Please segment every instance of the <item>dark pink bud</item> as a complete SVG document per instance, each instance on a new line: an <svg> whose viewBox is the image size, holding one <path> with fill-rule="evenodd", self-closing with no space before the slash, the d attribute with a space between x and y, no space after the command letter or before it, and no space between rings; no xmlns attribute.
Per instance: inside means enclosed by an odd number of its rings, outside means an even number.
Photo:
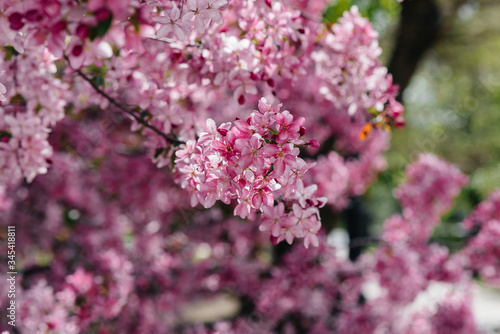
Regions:
<svg viewBox="0 0 500 334"><path fill-rule="evenodd" d="M34 9L27 11L25 14L26 19L31 22L34 22L41 21L43 18L42 14L37 10L35 9Z"/></svg>
<svg viewBox="0 0 500 334"><path fill-rule="evenodd" d="M10 29L15 30L20 30L24 25L23 19L23 15L17 12L14 12L16 13L12 13L8 18L9 22L10 26L9 24Z"/></svg>
<svg viewBox="0 0 500 334"><path fill-rule="evenodd" d="M397 117L395 120L395 126L398 128L403 128L405 126L405 122L404 118L400 117Z"/></svg>
<svg viewBox="0 0 500 334"><path fill-rule="evenodd" d="M279 244L278 243L278 237L275 237L271 235L270 237L270 241L275 245Z"/></svg>
<svg viewBox="0 0 500 334"><path fill-rule="evenodd" d="M84 39L85 39L89 36L90 32L90 30L88 26L83 24L81 24L77 27L76 32L76 34L79 38Z"/></svg>
<svg viewBox="0 0 500 334"><path fill-rule="evenodd" d="M79 57L82 54L83 50L83 46L81 45L77 45L72 49L72 53L75 57Z"/></svg>
<svg viewBox="0 0 500 334"><path fill-rule="evenodd" d="M250 76L251 80L256 81L258 81L260 79L258 75L256 73L252 72L251 72Z"/></svg>
<svg viewBox="0 0 500 334"><path fill-rule="evenodd" d="M265 0L265 3L270 7L272 7L272 0Z"/></svg>
<svg viewBox="0 0 500 334"><path fill-rule="evenodd" d="M9 141L9 137L7 136L3 136L5 137L0 137L0 141L6 143Z"/></svg>
<svg viewBox="0 0 500 334"><path fill-rule="evenodd" d="M270 87L274 87L275 86L275 82L274 81L271 77L267 82Z"/></svg>
<svg viewBox="0 0 500 334"><path fill-rule="evenodd" d="M110 13L108 9L104 8L101 8L95 12L94 15L97 17L98 21L104 21L108 19L110 15Z"/></svg>
<svg viewBox="0 0 500 334"><path fill-rule="evenodd" d="M312 206L314 206L314 202L310 199L306 199L306 203Z"/></svg>
<svg viewBox="0 0 500 334"><path fill-rule="evenodd" d="M301 136L305 135L306 131L307 130L303 127L300 127L299 132L300 136Z"/></svg>
<svg viewBox="0 0 500 334"><path fill-rule="evenodd" d="M219 131L217 132L223 136L226 136L228 132L228 131L229 130L220 128L216 130Z"/></svg>
<svg viewBox="0 0 500 334"><path fill-rule="evenodd" d="M243 105L245 102L245 98L242 94L238 99L238 103L241 105Z"/></svg>
<svg viewBox="0 0 500 334"><path fill-rule="evenodd" d="M297 31L302 34L305 34L305 30L303 28L299 28Z"/></svg>
<svg viewBox="0 0 500 334"><path fill-rule="evenodd" d="M326 203L323 201L318 199L317 201L318 201L317 205L315 206L319 208L325 205Z"/></svg>
<svg viewBox="0 0 500 334"><path fill-rule="evenodd" d="M62 21L60 21L58 22L52 26L51 31L53 34L57 34L65 30L67 26L66 22Z"/></svg>
<svg viewBox="0 0 500 334"><path fill-rule="evenodd" d="M320 146L318 141L314 139L313 139L306 145L308 145L314 148L319 148Z"/></svg>
<svg viewBox="0 0 500 334"><path fill-rule="evenodd" d="M182 58L182 54L178 52L172 52L170 56L170 57L172 61L176 61Z"/></svg>

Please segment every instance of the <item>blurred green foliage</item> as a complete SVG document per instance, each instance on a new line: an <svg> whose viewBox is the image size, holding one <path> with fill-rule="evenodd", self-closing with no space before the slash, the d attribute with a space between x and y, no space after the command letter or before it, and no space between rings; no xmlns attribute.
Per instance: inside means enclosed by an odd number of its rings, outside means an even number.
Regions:
<svg viewBox="0 0 500 334"><path fill-rule="evenodd" d="M389 24L396 22L399 16L401 6L397 1L393 0L334 0L326 9L323 15L324 22L329 24L336 23L339 17L343 15L344 11L349 10L354 5L358 6L361 15L368 18L374 25L377 30L381 30Z"/></svg>
<svg viewBox="0 0 500 334"><path fill-rule="evenodd" d="M500 56L500 1L482 0L466 0L450 18L448 10L457 1L439 0L446 24L440 40L425 56L403 97L405 108L406 127L393 133L390 150L387 154L388 168L368 191L366 198L374 219L374 234L380 230L381 224L387 217L400 210L398 203L392 198L392 190L403 181L405 168L419 153L431 152L456 165L471 178L469 185L463 189L452 210L443 217L443 224L436 229L434 239L454 249L463 241L464 233L456 223L462 221L475 205L486 198L489 192L500 187ZM383 61L387 63L398 26L388 21L381 42L384 49ZM341 3L357 3L362 10L361 1L345 1ZM369 17L373 11L362 9ZM331 9L332 19L337 14Z"/></svg>

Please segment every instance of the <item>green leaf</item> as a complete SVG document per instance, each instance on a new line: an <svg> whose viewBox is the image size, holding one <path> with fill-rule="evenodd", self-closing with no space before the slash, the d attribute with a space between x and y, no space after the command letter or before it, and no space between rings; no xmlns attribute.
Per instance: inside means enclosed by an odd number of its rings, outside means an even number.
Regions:
<svg viewBox="0 0 500 334"><path fill-rule="evenodd" d="M264 177L267 177L273 170L274 172L274 166L272 163L268 171Z"/></svg>
<svg viewBox="0 0 500 334"><path fill-rule="evenodd" d="M10 99L9 104L16 105L26 105L26 101L24 97L20 94L19 93L15 95Z"/></svg>
<svg viewBox="0 0 500 334"><path fill-rule="evenodd" d="M103 86L104 84L104 80L103 76L99 76L101 75L94 77L94 81L97 87Z"/></svg>
<svg viewBox="0 0 500 334"><path fill-rule="evenodd" d="M271 128L268 128L268 130L272 132L274 135L278 135L279 133L279 132Z"/></svg>
<svg viewBox="0 0 500 334"><path fill-rule="evenodd" d="M175 153L177 152L173 152L171 156L171 165L172 169L174 168L176 164L175 161L176 155Z"/></svg>
<svg viewBox="0 0 500 334"><path fill-rule="evenodd" d="M150 112L146 111L142 111L140 114L139 118L143 120L145 119L149 119L153 116L152 115Z"/></svg>
<svg viewBox="0 0 500 334"><path fill-rule="evenodd" d="M39 103L38 103L35 109L35 113L39 114L37 113L43 108L41 104Z"/></svg>
<svg viewBox="0 0 500 334"><path fill-rule="evenodd" d="M113 19L113 16L111 12L109 12L109 15L107 19L102 21L99 21L97 26L94 27L90 27L90 32L89 37L92 42L94 39L103 37L106 34L110 27Z"/></svg>
<svg viewBox="0 0 500 334"><path fill-rule="evenodd" d="M160 147L161 148L157 148L155 151L154 158L156 159L161 155L164 150L164 148Z"/></svg>
<svg viewBox="0 0 500 334"><path fill-rule="evenodd" d="M139 13L137 10L129 19L129 20L134 27L137 33L141 32L140 31L140 24Z"/></svg>
<svg viewBox="0 0 500 334"><path fill-rule="evenodd" d="M330 23L332 24L337 22L338 18L340 18L346 10L349 10L351 6L352 5L351 0L337 0L327 7L327 8L323 14L323 21L326 23Z"/></svg>
<svg viewBox="0 0 500 334"><path fill-rule="evenodd" d="M4 60L7 61L11 59L13 57L11 56L16 56L20 54L14 49L15 48L7 44L7 46L0 47L5 50L5 55Z"/></svg>
<svg viewBox="0 0 500 334"><path fill-rule="evenodd" d="M5 138L5 137L10 139L12 136L9 132L5 131L0 131L0 138Z"/></svg>

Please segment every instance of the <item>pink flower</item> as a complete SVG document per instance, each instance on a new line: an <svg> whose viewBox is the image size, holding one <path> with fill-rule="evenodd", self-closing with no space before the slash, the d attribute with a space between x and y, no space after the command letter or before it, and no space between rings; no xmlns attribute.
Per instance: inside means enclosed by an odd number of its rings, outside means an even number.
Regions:
<svg viewBox="0 0 500 334"><path fill-rule="evenodd" d="M295 237L302 237L302 228L298 225L296 220L290 218L288 219L281 219L280 222L281 227L280 234L277 241L278 243L286 239L287 243L292 244L293 241Z"/></svg>
<svg viewBox="0 0 500 334"><path fill-rule="evenodd" d="M214 22L218 24L222 24L222 17L220 11L221 7L222 7L227 4L227 0L208 0L208 4L206 9L203 13L203 15L210 19Z"/></svg>
<svg viewBox="0 0 500 334"><path fill-rule="evenodd" d="M223 158L229 162L236 153L235 148L235 143L237 139L233 131L229 131L224 137L219 140L215 140L211 142L211 144L212 148L218 152Z"/></svg>
<svg viewBox="0 0 500 334"><path fill-rule="evenodd" d="M264 167L264 162L262 154L259 150L261 145L261 139L259 135L254 135L249 139L237 139L235 143L235 148L241 152L241 157L239 163L242 168L245 168L252 165L258 168Z"/></svg>
<svg viewBox="0 0 500 334"><path fill-rule="evenodd" d="M310 217L317 214L318 212L317 208L311 207L307 209L303 209L299 204L294 203L292 207L293 212L294 216L291 218L295 220L297 224L307 225Z"/></svg>
<svg viewBox="0 0 500 334"><path fill-rule="evenodd" d="M259 210L260 209L262 205L268 206L272 206L274 201L274 198L272 193L269 188L265 187L254 190L251 195L252 201L252 205L255 209Z"/></svg>
<svg viewBox="0 0 500 334"><path fill-rule="evenodd" d="M266 157L272 157L271 162L272 162L276 177L281 177L285 170L286 165L290 166L291 168L295 167L297 160L296 158L300 152L299 148L294 148L292 144L284 144L280 146L272 144L264 146L262 149L263 153Z"/></svg>
<svg viewBox="0 0 500 334"><path fill-rule="evenodd" d="M283 112L276 115L276 122L278 125L278 131L279 133L275 141L280 144L287 142L287 141L299 138L300 134L299 132L301 127L305 124L305 120L302 116L294 120L293 117L288 110L283 111Z"/></svg>
<svg viewBox="0 0 500 334"><path fill-rule="evenodd" d="M245 218L250 214L252 207L248 189L243 189L243 190L238 199L238 203L234 210L234 214L235 216L239 216L244 219Z"/></svg>
<svg viewBox="0 0 500 334"><path fill-rule="evenodd" d="M167 36L169 33L173 32L176 37L182 41L185 39L186 35L189 31L189 28L194 24L191 22L186 22L181 20L180 15L181 13L178 7L173 7L170 13L165 16L154 17L153 21L160 23L162 25L157 32L157 36L160 38Z"/></svg>
<svg viewBox="0 0 500 334"><path fill-rule="evenodd" d="M286 221L285 220L290 218L285 216L284 211L284 205L282 201L276 207L264 206L263 209L263 217L262 222L258 229L261 231L270 231L273 237L279 237L281 230L281 225L282 223L286 225Z"/></svg>
<svg viewBox="0 0 500 334"><path fill-rule="evenodd" d="M306 208L306 201L311 201L312 198L318 187L316 184L311 185L305 188L303 184L304 183L300 182L296 184L297 188L296 187L295 197L303 208Z"/></svg>
<svg viewBox="0 0 500 334"><path fill-rule="evenodd" d="M304 246L308 249L310 244L314 246L314 247L318 247L319 246L319 242L317 236L317 234L321 227L321 222L317 219L315 215L311 215L309 220L305 223L305 227Z"/></svg>

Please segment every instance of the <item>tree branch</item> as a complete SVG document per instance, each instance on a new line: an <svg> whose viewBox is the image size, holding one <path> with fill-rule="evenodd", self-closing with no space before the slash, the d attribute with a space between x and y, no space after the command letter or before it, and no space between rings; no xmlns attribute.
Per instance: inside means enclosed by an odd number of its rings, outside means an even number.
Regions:
<svg viewBox="0 0 500 334"><path fill-rule="evenodd" d="M399 26L399 31L393 53L388 68L389 72L393 75L394 82L400 86L400 94L397 99L401 101L401 94L408 85L417 68L418 65L426 51L429 50L438 38L442 25L442 13L435 0L407 0L402 3L402 8Z"/></svg>
<svg viewBox="0 0 500 334"><path fill-rule="evenodd" d="M177 146L185 143L177 139L166 134L157 128L151 125L146 121L140 117L133 111L122 105L97 86L93 80L84 74L81 70L77 69L73 69L76 73L91 85L97 93L98 93L119 109L129 115L133 118L139 123L148 128L162 137L169 143L175 146ZM64 58L69 62L68 58L65 54Z"/></svg>

